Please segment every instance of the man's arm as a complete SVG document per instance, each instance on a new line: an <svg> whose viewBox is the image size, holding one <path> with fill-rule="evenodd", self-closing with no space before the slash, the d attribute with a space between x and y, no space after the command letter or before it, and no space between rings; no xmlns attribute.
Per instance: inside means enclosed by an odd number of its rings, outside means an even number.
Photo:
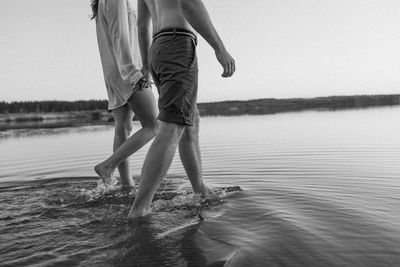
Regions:
<svg viewBox="0 0 400 267"><path fill-rule="evenodd" d="M217 58L224 70L222 77L228 77L232 76L235 71L235 61L227 51L215 28L212 23L209 15L202 1L200 0L178 0L182 12L186 19L189 23L210 45L214 49Z"/></svg>
<svg viewBox="0 0 400 267"><path fill-rule="evenodd" d="M129 37L129 23L127 15L128 14L126 2L125 0L114 0L112 1L107 1L106 13L108 25L108 29L111 37L113 53L117 63L120 74L122 78L126 83L130 84L133 88L136 84L143 76L142 72L137 68L137 62L134 62Z"/></svg>
<svg viewBox="0 0 400 267"><path fill-rule="evenodd" d="M143 65L142 70L143 73L148 80L150 80L149 65L148 58L148 54L151 41L151 34L150 29L151 23L151 19L149 10L144 0L138 0L138 22L137 20L138 30L139 46Z"/></svg>

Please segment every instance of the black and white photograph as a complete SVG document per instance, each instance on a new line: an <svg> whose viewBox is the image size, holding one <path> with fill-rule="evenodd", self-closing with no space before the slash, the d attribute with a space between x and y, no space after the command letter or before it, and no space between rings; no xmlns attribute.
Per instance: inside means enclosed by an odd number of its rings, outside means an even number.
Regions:
<svg viewBox="0 0 400 267"><path fill-rule="evenodd" d="M130 0L1 0L0 8L0 266L63 266L284 267L396 267L400 263L400 0Z"/></svg>

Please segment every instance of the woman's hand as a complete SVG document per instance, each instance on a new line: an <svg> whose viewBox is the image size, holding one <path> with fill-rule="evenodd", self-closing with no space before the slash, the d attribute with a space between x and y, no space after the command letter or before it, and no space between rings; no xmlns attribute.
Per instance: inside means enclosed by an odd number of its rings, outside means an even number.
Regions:
<svg viewBox="0 0 400 267"><path fill-rule="evenodd" d="M148 82L153 83L154 83L150 72L147 68L142 68L142 70L141 70L143 75Z"/></svg>

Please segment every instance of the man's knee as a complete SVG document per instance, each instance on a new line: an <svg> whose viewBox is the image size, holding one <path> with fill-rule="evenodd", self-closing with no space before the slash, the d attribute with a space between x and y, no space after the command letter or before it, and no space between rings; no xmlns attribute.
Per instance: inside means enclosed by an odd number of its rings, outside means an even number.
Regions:
<svg viewBox="0 0 400 267"><path fill-rule="evenodd" d="M184 126L179 124L160 121L159 124L157 132L157 138L160 139L169 139L178 141L181 137L184 130Z"/></svg>
<svg viewBox="0 0 400 267"><path fill-rule="evenodd" d="M191 126L186 126L182 135L181 140L182 143L187 143L198 142L198 132L196 128Z"/></svg>

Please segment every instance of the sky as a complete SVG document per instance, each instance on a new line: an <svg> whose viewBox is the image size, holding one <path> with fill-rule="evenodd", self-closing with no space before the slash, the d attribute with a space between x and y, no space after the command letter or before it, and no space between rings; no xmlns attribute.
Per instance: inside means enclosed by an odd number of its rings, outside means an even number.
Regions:
<svg viewBox="0 0 400 267"><path fill-rule="evenodd" d="M203 0L215 26L226 46L236 61L237 73L227 80L221 77L222 70L215 58L213 51L202 38L198 47L200 75L198 102L208 102L228 100L244 100L262 98L283 98L365 94L383 94L400 93L400 1L395 0L211 0ZM73 100L107 99L96 39L94 22L90 20L89 0L1 0L0 19L0 101Z"/></svg>

